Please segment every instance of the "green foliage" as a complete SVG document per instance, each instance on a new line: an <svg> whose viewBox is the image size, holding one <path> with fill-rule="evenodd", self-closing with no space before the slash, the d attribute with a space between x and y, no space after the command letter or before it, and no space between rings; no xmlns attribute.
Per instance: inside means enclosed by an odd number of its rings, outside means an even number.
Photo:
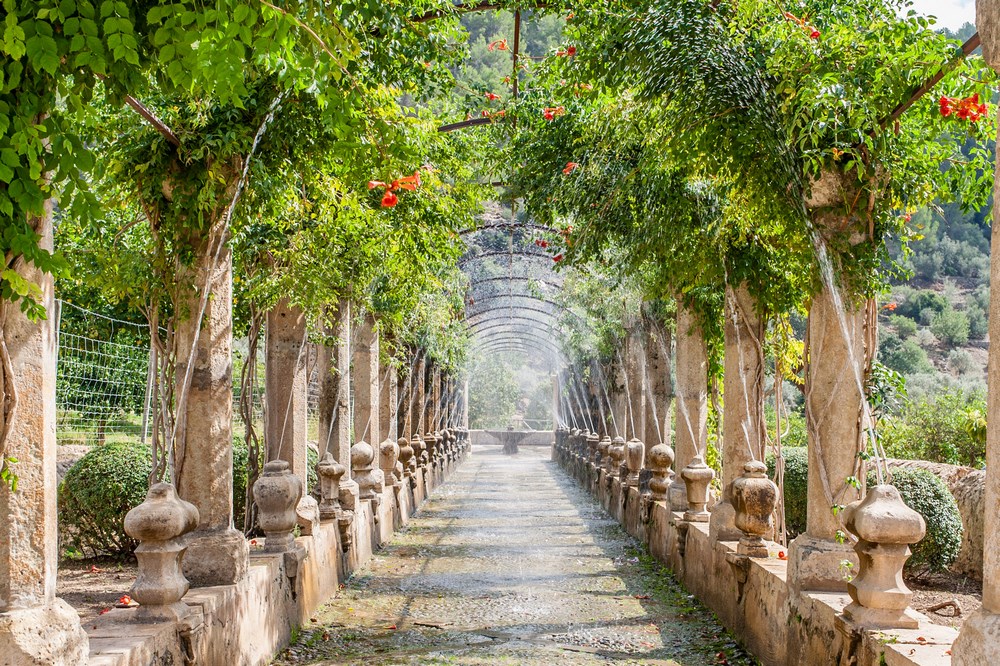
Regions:
<svg viewBox="0 0 1000 666"><path fill-rule="evenodd" d="M930 324L930 331L942 341L951 346L963 345L967 343L970 335L970 322L964 313L955 310L949 306L934 317Z"/></svg>
<svg viewBox="0 0 1000 666"><path fill-rule="evenodd" d="M501 354L491 354L470 368L469 383L470 390L469 411L470 428L505 428L510 425L519 405L522 393L509 364L504 362Z"/></svg>
<svg viewBox="0 0 1000 666"><path fill-rule="evenodd" d="M911 402L897 415L882 420L878 427L879 438L888 456L897 458L916 459L959 465L982 467L985 462L985 429L983 425L986 412L985 397L980 394L968 394L958 391L944 391L936 395Z"/></svg>
<svg viewBox="0 0 1000 666"><path fill-rule="evenodd" d="M791 538L802 533L806 530L808 486L808 450L804 447L795 446L781 449L784 460L784 474L783 479L786 527ZM766 460L768 467L768 474L772 479L775 475L775 458L772 452L768 452Z"/></svg>
<svg viewBox="0 0 1000 666"><path fill-rule="evenodd" d="M125 533L123 522L127 512L142 502L148 489L148 478L152 467L150 447L134 442L116 442L94 447L69 470L59 488L59 519L61 540L89 556L109 555L120 558L128 557L138 544Z"/></svg>
<svg viewBox="0 0 1000 666"><path fill-rule="evenodd" d="M889 324L894 328L897 335L902 339L908 338L916 334L918 328L917 323L908 317L900 315L894 315L889 317Z"/></svg>
<svg viewBox="0 0 1000 666"><path fill-rule="evenodd" d="M912 338L901 341L897 335L893 334L882 335L879 352L879 357L884 365L893 370L904 375L932 371L933 367L925 350Z"/></svg>
<svg viewBox="0 0 1000 666"><path fill-rule="evenodd" d="M898 489L905 504L922 515L926 523L926 536L911 548L912 555L905 565L908 570L928 569L932 571L944 571L955 561L961 547L963 531L961 516L956 501L943 481L928 470L895 467L890 470L890 483ZM867 481L869 487L877 482L875 471L869 471Z"/></svg>
<svg viewBox="0 0 1000 666"><path fill-rule="evenodd" d="M950 305L947 299L942 295L930 290L921 290L913 292L909 292L899 304L896 310L896 314L915 319L919 319L924 311L930 310L935 314L942 312L947 309Z"/></svg>

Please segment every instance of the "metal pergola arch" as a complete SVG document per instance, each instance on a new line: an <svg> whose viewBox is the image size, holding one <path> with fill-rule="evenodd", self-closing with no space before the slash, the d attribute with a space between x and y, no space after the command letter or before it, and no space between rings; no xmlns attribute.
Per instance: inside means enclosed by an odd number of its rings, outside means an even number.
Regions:
<svg viewBox="0 0 1000 666"><path fill-rule="evenodd" d="M517 229L521 228L531 230L558 232L559 230L552 227L530 222L520 223L502 222L504 223L493 223L475 227L469 227L458 232L460 236L463 236L484 231L490 231L498 229Z"/></svg>
<svg viewBox="0 0 1000 666"><path fill-rule="evenodd" d="M507 257L516 256L520 257L543 258L552 261L552 255L542 252L527 252L523 250L512 251L490 251L474 255L461 257L458 262L460 266L471 262L492 257L502 256Z"/></svg>

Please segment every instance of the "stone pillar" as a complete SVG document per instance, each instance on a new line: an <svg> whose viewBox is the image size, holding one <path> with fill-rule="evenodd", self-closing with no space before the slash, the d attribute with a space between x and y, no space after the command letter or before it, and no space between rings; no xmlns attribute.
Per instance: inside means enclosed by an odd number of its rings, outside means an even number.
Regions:
<svg viewBox="0 0 1000 666"><path fill-rule="evenodd" d="M384 438L396 441L400 434L398 427L397 411L398 407L398 384L397 369L390 363L380 364L379 373L379 399L378 403L379 417L379 431Z"/></svg>
<svg viewBox="0 0 1000 666"><path fill-rule="evenodd" d="M428 400L426 423L427 432L436 432L439 428L439 421L441 409L441 369L434 363L430 377L431 379Z"/></svg>
<svg viewBox="0 0 1000 666"><path fill-rule="evenodd" d="M990 418L987 425L983 578L983 606L966 620L952 649L952 663L956 666L982 666L1000 663L1000 553L1000 419ZM976 23L982 42L983 56L989 66L1000 72L1000 0L976 0ZM988 414L1000 414L1000 345L990 344L989 353L987 383L988 387ZM991 283L1000 286L1000 225L994 224L991 234ZM989 335L991 341L1000 340L1000 289L994 288L990 296ZM1000 187L994 182L994 199L1000 198Z"/></svg>
<svg viewBox="0 0 1000 666"><path fill-rule="evenodd" d="M652 447L662 443L671 446L671 427L672 387L670 363L671 339L670 331L662 326L657 325L648 327L645 343L645 384L648 389L645 419L645 435L643 440L647 447L647 457Z"/></svg>
<svg viewBox="0 0 1000 666"><path fill-rule="evenodd" d="M427 365L424 353L422 349L413 374L412 387L415 410L411 417L413 420L413 433L422 435L425 431L426 424L425 420L426 410L426 387Z"/></svg>
<svg viewBox="0 0 1000 666"><path fill-rule="evenodd" d="M32 323L22 314L18 305L5 305L7 313L3 327L18 395L18 408L7 441L6 455L18 460L12 467L20 480L16 493L0 480L0 656L15 663L74 665L87 662L89 652L88 641L75 610L55 595L58 558L56 444L56 338L52 276L42 274L30 265L19 264L16 269L19 274L41 287L43 304L49 317L44 321ZM43 248L52 250L52 209L49 201L44 215L33 223Z"/></svg>
<svg viewBox="0 0 1000 666"><path fill-rule="evenodd" d="M340 483L340 491L357 495L357 486L351 479L350 455L351 443L350 393L351 335L351 306L349 301L343 300L338 305L334 329L326 333L334 338L329 345L322 345L318 351L320 386L318 430L318 447L321 460L325 452L330 452L336 462L344 466L346 471Z"/></svg>
<svg viewBox="0 0 1000 666"><path fill-rule="evenodd" d="M683 304L682 299L677 297L676 356L675 457L674 463L675 477L670 489L670 503L673 510L680 511L688 509L687 491L679 472L687 467L696 456L703 456L707 440L707 371L708 367L707 350L703 334L694 312Z"/></svg>
<svg viewBox="0 0 1000 666"><path fill-rule="evenodd" d="M465 378L463 386L462 420L462 427L468 430L469 426L469 380Z"/></svg>
<svg viewBox="0 0 1000 666"><path fill-rule="evenodd" d="M355 440L379 443L381 432L379 418L380 411L379 362L379 336L373 317L367 314L355 337L355 345L352 351L353 360L354 412L353 420Z"/></svg>
<svg viewBox="0 0 1000 666"><path fill-rule="evenodd" d="M625 374L626 402L628 416L626 429L628 433L627 437L637 439L644 434L646 427L645 419L647 402L645 376L646 375L645 350L643 342L643 328L637 324L629 330L626 346L626 370Z"/></svg>
<svg viewBox="0 0 1000 666"><path fill-rule="evenodd" d="M609 366L606 377L609 403L609 408L613 416L613 423L609 423L609 428L623 438L627 430L627 398L625 390L625 368L622 363L613 361ZM580 405L581 412L586 409L585 405Z"/></svg>
<svg viewBox="0 0 1000 666"><path fill-rule="evenodd" d="M746 463L754 460L763 461L764 416L763 412L764 386L763 347L764 322L756 311L756 305L745 284L735 287L727 286L725 294L725 346L724 369L725 405L723 416L723 495L721 501L713 508L710 523L710 535L713 540L736 541L744 535L735 525L736 512L733 499L733 483L743 475Z"/></svg>
<svg viewBox="0 0 1000 666"><path fill-rule="evenodd" d="M178 267L177 280L191 286L187 300L180 307L183 314L177 326L175 338L177 396L188 370L189 358L195 360L181 418L185 426L179 429L175 449L182 454L174 457L174 471L179 497L195 505L199 513L199 525L189 536L189 546L183 562L184 574L195 587L234 584L245 576L249 567L249 547L243 534L233 528L232 368L232 255L227 243L218 254L218 263L213 269L211 265L217 250L200 238L191 244L195 249L194 265ZM202 303L202 285L207 285L210 293L199 330L198 319Z"/></svg>
<svg viewBox="0 0 1000 666"><path fill-rule="evenodd" d="M805 412L808 434L808 503L806 532L797 537L789 546L788 583L794 591L807 590L846 591L841 563L847 559L857 565L857 557L851 545L837 535L843 530L842 518L833 511L834 506L845 506L860 498L859 491L846 483L848 477L860 475L858 453L862 445L863 432L861 426L865 399L860 386L860 366L865 360L866 320L865 306L847 298L839 285L825 284L812 300L807 323L807 361L805 381ZM843 202L857 200L853 177L825 171L820 179L812 184L811 198L807 202L816 228L822 234L851 233L850 237L837 239L855 244L864 238L862 221L844 219Z"/></svg>
<svg viewBox="0 0 1000 666"><path fill-rule="evenodd" d="M307 385L306 322L302 308L290 305L287 299L282 299L267 315L266 323L265 366L265 438L268 461L282 460L288 463L290 471L302 481L304 489L307 481Z"/></svg>

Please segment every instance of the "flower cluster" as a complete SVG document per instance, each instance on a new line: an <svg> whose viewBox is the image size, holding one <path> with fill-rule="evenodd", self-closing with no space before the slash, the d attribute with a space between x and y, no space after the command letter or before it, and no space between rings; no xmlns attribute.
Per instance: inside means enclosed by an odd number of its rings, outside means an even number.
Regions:
<svg viewBox="0 0 1000 666"><path fill-rule="evenodd" d="M412 176L407 176L394 180L390 183L386 183L382 181L368 181L368 190L380 187L385 188L385 192L381 201L381 206L387 208L394 207L398 202L398 197L395 193L396 190L402 190L415 191L421 184L419 171L415 171Z"/></svg>
<svg viewBox="0 0 1000 666"><path fill-rule="evenodd" d="M508 41L505 38L500 40L496 40L488 44L488 51L509 51Z"/></svg>
<svg viewBox="0 0 1000 666"><path fill-rule="evenodd" d="M805 19L797 17L789 12L784 12L784 17L788 20L797 24L804 30L806 31L811 39L819 39L820 33L817 28L808 24Z"/></svg>
<svg viewBox="0 0 1000 666"><path fill-rule="evenodd" d="M486 92L485 95L486 100L491 102L496 101L500 99L500 96L494 93L490 92Z"/></svg>
<svg viewBox="0 0 1000 666"><path fill-rule="evenodd" d="M565 48L566 49L561 48L557 50L555 55L558 57L574 57L577 53L577 48L574 46L569 46Z"/></svg>
<svg viewBox="0 0 1000 666"><path fill-rule="evenodd" d="M576 169L580 166L580 164L572 161L567 163L562 172L564 175L568 175L572 173Z"/></svg>
<svg viewBox="0 0 1000 666"><path fill-rule="evenodd" d="M562 106L555 107L545 107L543 110L543 116L545 120L550 121L554 120L555 117L560 116L565 114L565 108Z"/></svg>
<svg viewBox="0 0 1000 666"><path fill-rule="evenodd" d="M534 240L534 244L539 247L545 249L549 248L549 242L544 239L539 238Z"/></svg>
<svg viewBox="0 0 1000 666"><path fill-rule="evenodd" d="M969 97L963 98L951 98L944 96L940 97L939 102L939 109L942 116L946 118L953 117L959 120L965 120L971 122L976 122L987 113L987 103L979 103L979 96L978 93Z"/></svg>

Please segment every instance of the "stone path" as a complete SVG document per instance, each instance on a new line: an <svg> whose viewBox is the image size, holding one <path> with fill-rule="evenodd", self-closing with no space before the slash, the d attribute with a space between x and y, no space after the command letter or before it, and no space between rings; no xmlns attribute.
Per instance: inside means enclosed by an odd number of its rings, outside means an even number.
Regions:
<svg viewBox="0 0 1000 666"><path fill-rule="evenodd" d="M363 569L357 572L339 596L321 610L274 663L279 664L362 664L369 666L396 664L530 665L657 664L756 664L694 599L566 475L548 460L549 450L523 447L515 457L501 454L498 447L479 447L403 531Z"/></svg>

